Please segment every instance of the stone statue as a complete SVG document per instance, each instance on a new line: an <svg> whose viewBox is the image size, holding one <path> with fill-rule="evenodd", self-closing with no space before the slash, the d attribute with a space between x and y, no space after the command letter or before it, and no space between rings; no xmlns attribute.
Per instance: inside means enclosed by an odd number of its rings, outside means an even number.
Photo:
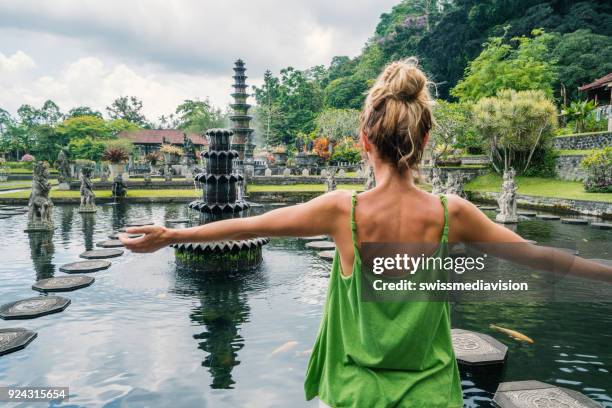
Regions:
<svg viewBox="0 0 612 408"><path fill-rule="evenodd" d="M373 189L376 185L376 183L373 168L372 166L366 163L366 168L365 175L366 179L365 183L364 188L367 191Z"/></svg>
<svg viewBox="0 0 612 408"><path fill-rule="evenodd" d="M431 176L432 194L438 195L444 193L445 188L441 178L441 171L439 167L433 167L431 172Z"/></svg>
<svg viewBox="0 0 612 408"><path fill-rule="evenodd" d="M100 174L100 181L103 182L108 182L109 173L108 175L108 169L106 165L102 165L101 167Z"/></svg>
<svg viewBox="0 0 612 408"><path fill-rule="evenodd" d="M511 167L509 170L504 172L501 192L498 198L498 203L500 211L496 216L496 221L502 223L517 223L518 221L516 195L518 188L514 179L516 173Z"/></svg>
<svg viewBox="0 0 612 408"><path fill-rule="evenodd" d="M190 138L189 138L185 132L183 135L183 163L187 165L193 165L195 162L195 146Z"/></svg>
<svg viewBox="0 0 612 408"><path fill-rule="evenodd" d="M122 198L126 196L128 187L127 186L123 181L122 175L118 174L114 179L112 187L112 196L115 198Z"/></svg>
<svg viewBox="0 0 612 408"><path fill-rule="evenodd" d="M80 202L79 213L91 213L96 212L95 199L95 195L93 191L93 184L91 180L91 176L93 171L94 170L90 167L85 166L81 168L80 181L81 182L80 189Z"/></svg>
<svg viewBox="0 0 612 408"><path fill-rule="evenodd" d="M299 137L297 137L295 141L295 143L296 149L298 153L303 153L304 147L304 141Z"/></svg>
<svg viewBox="0 0 612 408"><path fill-rule="evenodd" d="M464 198L466 197L463 186L464 178L463 174L457 170L453 172L448 172L447 179L444 191L445 194L454 194Z"/></svg>
<svg viewBox="0 0 612 408"><path fill-rule="evenodd" d="M326 191L329 192L336 190L337 186L335 178L336 171L332 168L330 168L326 179Z"/></svg>
<svg viewBox="0 0 612 408"><path fill-rule="evenodd" d="M65 152L64 149L60 149L56 162L56 167L58 171L58 183L59 181L58 189L63 190L69 190L69 183L71 174L70 165Z"/></svg>
<svg viewBox="0 0 612 408"><path fill-rule="evenodd" d="M307 143L307 152L312 152L313 148L314 148L314 144L313 140L309 140Z"/></svg>
<svg viewBox="0 0 612 408"><path fill-rule="evenodd" d="M49 196L51 185L49 181L49 166L44 162L38 162L34 164L33 175L32 188L29 200L28 225L26 231L49 231L54 229L52 218L52 214L53 204Z"/></svg>

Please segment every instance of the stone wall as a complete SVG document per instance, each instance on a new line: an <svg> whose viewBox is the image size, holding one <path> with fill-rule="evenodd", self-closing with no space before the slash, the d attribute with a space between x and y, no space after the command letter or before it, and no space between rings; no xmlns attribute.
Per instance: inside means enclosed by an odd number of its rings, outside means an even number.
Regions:
<svg viewBox="0 0 612 408"><path fill-rule="evenodd" d="M585 155L564 155L556 158L555 163L555 169L557 177L564 180L575 181L583 181L586 177L586 172L580 168L580 164Z"/></svg>
<svg viewBox="0 0 612 408"><path fill-rule="evenodd" d="M517 194L517 204L525 208L540 209L558 213L569 213L598 216L607 219L612 219L612 203L604 202L582 200L578 200L550 197L542 197ZM468 194L470 200L497 204L498 192L475 192L469 191Z"/></svg>
<svg viewBox="0 0 612 408"><path fill-rule="evenodd" d="M553 138L553 148L561 150L575 150L598 149L608 146L612 146L612 132L600 132L596 133L575 135L561 136Z"/></svg>
<svg viewBox="0 0 612 408"><path fill-rule="evenodd" d="M323 184L326 178L321 176L255 176L248 179L247 184L260 185L284 185L307 184ZM364 184L365 180L364 178L356 177L335 177L336 183L339 184Z"/></svg>

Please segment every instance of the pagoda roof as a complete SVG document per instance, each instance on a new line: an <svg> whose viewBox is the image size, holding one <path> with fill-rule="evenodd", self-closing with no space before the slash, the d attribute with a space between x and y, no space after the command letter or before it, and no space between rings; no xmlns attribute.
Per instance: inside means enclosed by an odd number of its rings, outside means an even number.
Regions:
<svg viewBox="0 0 612 408"><path fill-rule="evenodd" d="M612 87L612 72L604 76L598 79L597 79L591 83L584 85L578 88L579 91L587 91L596 89L601 88L608 88Z"/></svg>

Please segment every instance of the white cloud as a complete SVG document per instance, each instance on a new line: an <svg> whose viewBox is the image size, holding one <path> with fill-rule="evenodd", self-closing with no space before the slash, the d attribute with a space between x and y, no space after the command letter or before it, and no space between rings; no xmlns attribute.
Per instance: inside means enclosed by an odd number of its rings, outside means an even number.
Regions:
<svg viewBox="0 0 612 408"><path fill-rule="evenodd" d="M101 110L119 95L134 95L143 99L146 114L151 119L171 112L182 99L209 96L216 105L223 106L229 99L233 60L240 57L246 61L251 84L258 83L266 68L275 72L289 65L302 69L319 64L328 65L333 55L357 55L365 42L372 33L381 13L387 11L398 0L264 0L250 1L228 0L104 0L59 0L49 1L23 0L0 2L0 106L13 112L23 103L41 104L47 98L53 99L65 110L81 103Z"/></svg>

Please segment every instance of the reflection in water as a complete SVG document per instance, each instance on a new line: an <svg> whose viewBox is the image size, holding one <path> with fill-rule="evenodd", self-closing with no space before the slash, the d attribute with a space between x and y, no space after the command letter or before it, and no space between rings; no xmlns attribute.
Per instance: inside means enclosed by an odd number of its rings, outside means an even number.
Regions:
<svg viewBox="0 0 612 408"><path fill-rule="evenodd" d="M59 211L61 215L60 228L62 240L66 241L69 240L72 229L72 224L73 220L74 210L72 206L57 206L59 207L54 207L54 211Z"/></svg>
<svg viewBox="0 0 612 408"><path fill-rule="evenodd" d="M95 224L95 213L81 213L82 219L82 229L84 240L85 246L85 250L88 251L94 249L94 244L93 239Z"/></svg>
<svg viewBox="0 0 612 408"><path fill-rule="evenodd" d="M258 271L244 272L229 274L204 273L194 269L177 266L177 287L176 292L196 297L200 300L200 307L193 309L190 315L191 321L206 328L202 333L193 336L198 342L198 348L208 353L201 365L207 367L212 377L211 389L230 389L235 382L232 377L232 369L241 362L238 359L238 351L244 347L244 339L239 333L240 325L247 322L250 310L247 293L253 284L263 279Z"/></svg>
<svg viewBox="0 0 612 408"><path fill-rule="evenodd" d="M124 226L126 220L126 216L128 208L127 204L123 202L118 202L112 206L112 218L111 220L113 229L117 230L118 229Z"/></svg>
<svg viewBox="0 0 612 408"><path fill-rule="evenodd" d="M36 272L36 280L50 278L54 276L55 267L52 261L54 253L53 235L53 231L41 231L39 232L33 232L28 234L30 250L30 254L34 268Z"/></svg>

